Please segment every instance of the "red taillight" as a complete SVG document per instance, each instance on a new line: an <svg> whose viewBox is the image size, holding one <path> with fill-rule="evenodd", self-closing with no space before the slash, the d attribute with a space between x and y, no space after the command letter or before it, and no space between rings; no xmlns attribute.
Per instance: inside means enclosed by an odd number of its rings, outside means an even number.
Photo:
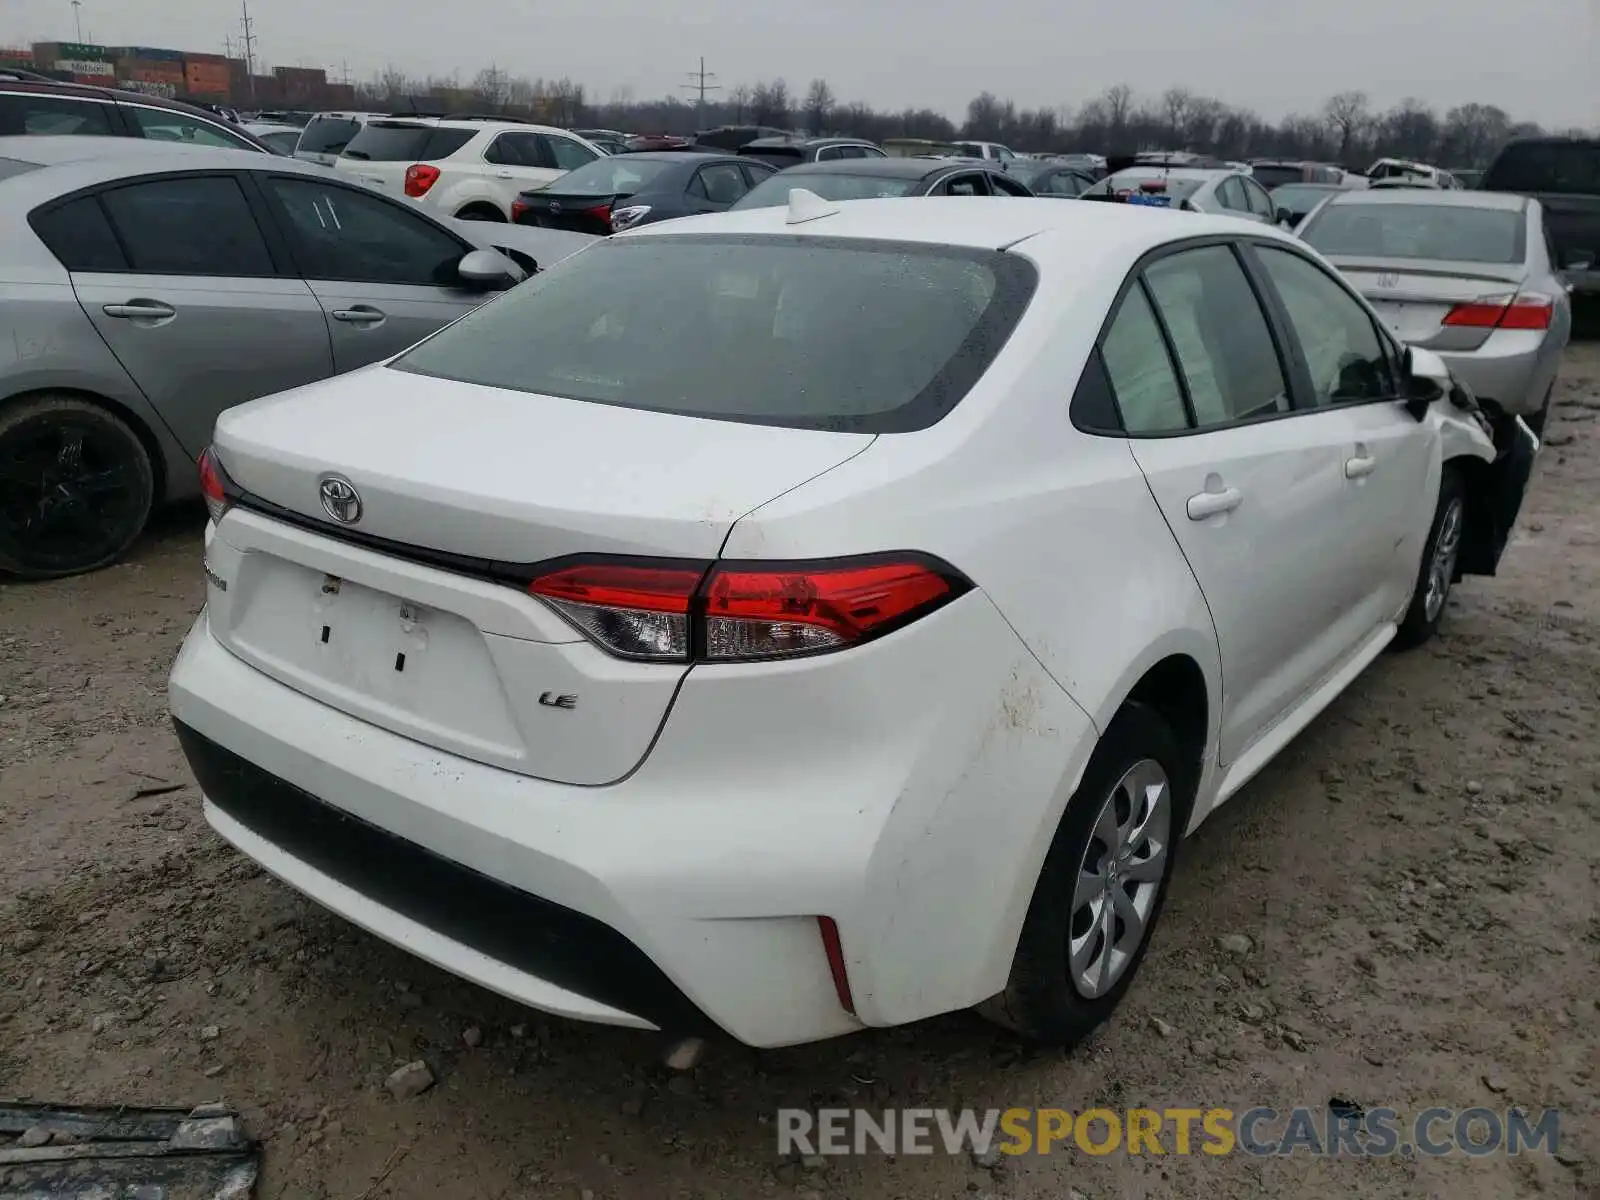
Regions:
<svg viewBox="0 0 1600 1200"><path fill-rule="evenodd" d="M839 933L836 921L830 917L820 915L817 919L830 971L840 1004L845 1010L853 1015L855 1010Z"/></svg>
<svg viewBox="0 0 1600 1200"><path fill-rule="evenodd" d="M527 204L519 198L513 201L511 208L511 218L512 222L520 222L522 218L532 210L531 206Z"/></svg>
<svg viewBox="0 0 1600 1200"><path fill-rule="evenodd" d="M197 464L201 491L212 522L220 522L231 504L224 474L215 459L212 451L209 447L200 454Z"/></svg>
<svg viewBox="0 0 1600 1200"><path fill-rule="evenodd" d="M582 215L604 223L609 230L611 222L612 209L610 204L591 207L580 211Z"/></svg>
<svg viewBox="0 0 1600 1200"><path fill-rule="evenodd" d="M1544 330L1550 327L1554 304L1550 297L1532 293L1524 294L1487 296L1456 305L1447 313L1442 322L1443 326L1454 327L1520 330Z"/></svg>
<svg viewBox="0 0 1600 1200"><path fill-rule="evenodd" d="M854 559L787 563L654 563L598 558L568 563L534 579L528 590L547 601L601 648L621 657L667 661L734 662L788 657L843 648L896 629L965 592L971 585L949 567L920 555L896 554Z"/></svg>
<svg viewBox="0 0 1600 1200"><path fill-rule="evenodd" d="M1167 189L1167 184L1165 180L1151 180L1140 183L1140 190L1146 192L1165 192Z"/></svg>
<svg viewBox="0 0 1600 1200"><path fill-rule="evenodd" d="M440 168L427 163L416 163L407 168L404 179L404 190L407 197L418 198L424 196L440 176Z"/></svg>

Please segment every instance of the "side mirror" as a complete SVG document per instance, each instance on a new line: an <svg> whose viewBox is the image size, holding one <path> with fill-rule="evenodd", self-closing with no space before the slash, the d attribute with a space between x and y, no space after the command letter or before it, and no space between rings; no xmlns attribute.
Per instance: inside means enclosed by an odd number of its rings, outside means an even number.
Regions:
<svg viewBox="0 0 1600 1200"><path fill-rule="evenodd" d="M1426 349L1408 345L1403 352L1401 363L1402 389L1405 406L1412 416L1420 421L1434 402L1449 393L1454 383L1447 364L1435 353Z"/></svg>
<svg viewBox="0 0 1600 1200"><path fill-rule="evenodd" d="M1276 209L1276 220L1279 225L1290 226L1294 225L1293 213L1286 208L1280 207Z"/></svg>
<svg viewBox="0 0 1600 1200"><path fill-rule="evenodd" d="M495 290L507 288L521 281L524 276L521 270L507 258L495 250L472 250L461 259L457 267L457 274L464 286L486 290Z"/></svg>

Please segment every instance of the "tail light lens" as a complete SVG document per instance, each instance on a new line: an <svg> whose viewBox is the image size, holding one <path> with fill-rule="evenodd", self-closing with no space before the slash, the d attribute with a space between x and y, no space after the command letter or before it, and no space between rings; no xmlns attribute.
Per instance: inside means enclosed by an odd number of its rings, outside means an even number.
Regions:
<svg viewBox="0 0 1600 1200"><path fill-rule="evenodd" d="M422 198L440 177L440 167L424 163L416 163L407 168L404 179L404 191L407 196L413 198Z"/></svg>
<svg viewBox="0 0 1600 1200"><path fill-rule="evenodd" d="M973 585L948 565L922 554L900 553L859 558L782 563L725 561L713 564L597 558L563 564L534 579L528 590L546 601L598 646L617 657L661 661L736 662L794 657L847 648L902 627L970 590Z"/></svg>
<svg viewBox="0 0 1600 1200"><path fill-rule="evenodd" d="M199 457L197 464L201 490L211 521L215 523L220 522L232 504L237 490L216 459L212 448L208 447Z"/></svg>
<svg viewBox="0 0 1600 1200"><path fill-rule="evenodd" d="M532 211L531 206L523 201L520 198L514 199L510 210L512 222L520 222L525 215Z"/></svg>
<svg viewBox="0 0 1600 1200"><path fill-rule="evenodd" d="M653 206L640 204L615 209L610 215L610 220L613 232L619 232L638 223L651 212Z"/></svg>
<svg viewBox="0 0 1600 1200"><path fill-rule="evenodd" d="M1452 327L1520 330L1544 330L1549 328L1553 314L1554 303L1551 297L1535 293L1521 293L1480 297L1472 301L1455 305L1444 317L1442 325Z"/></svg>
<svg viewBox="0 0 1600 1200"><path fill-rule="evenodd" d="M604 224L608 229L612 229L612 210L611 205L605 204L581 210L581 215L591 218Z"/></svg>

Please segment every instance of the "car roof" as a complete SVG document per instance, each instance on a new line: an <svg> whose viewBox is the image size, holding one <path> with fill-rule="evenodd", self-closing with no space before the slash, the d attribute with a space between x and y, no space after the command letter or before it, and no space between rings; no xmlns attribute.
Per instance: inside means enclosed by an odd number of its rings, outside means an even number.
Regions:
<svg viewBox="0 0 1600 1200"><path fill-rule="evenodd" d="M1491 209L1518 212L1524 210L1528 203L1527 197L1515 194L1462 189L1440 189L1405 187L1375 187L1361 190L1342 190L1330 203L1334 204L1451 206L1468 208Z"/></svg>
<svg viewBox="0 0 1600 1200"><path fill-rule="evenodd" d="M1113 173L1109 178L1120 178L1129 176L1181 180L1191 180L1203 182L1232 175L1243 176L1243 172L1233 168L1168 167L1156 164L1135 164Z"/></svg>
<svg viewBox="0 0 1600 1200"><path fill-rule="evenodd" d="M672 164L701 165L716 162L730 162L741 165L748 161L736 155L717 151L676 151L665 150L629 152L625 154L608 156L623 161L645 161Z"/></svg>
<svg viewBox="0 0 1600 1200"><path fill-rule="evenodd" d="M68 191L146 174L192 170L269 170L328 179L328 170L316 164L250 150L203 146L126 137L24 135L0 137L0 158L32 164L43 169L20 173L0 181L1 206L22 212Z"/></svg>
<svg viewBox="0 0 1600 1200"><path fill-rule="evenodd" d="M801 164L786 169L781 173L787 176L818 174L838 174L887 178L922 179L936 174L953 171L986 171L998 173L981 160L955 160L943 158L875 158L834 160Z"/></svg>
<svg viewBox="0 0 1600 1200"><path fill-rule="evenodd" d="M740 149L763 149L783 147L808 148L832 145L872 145L864 139L841 137L800 137L770 136L755 139L747 143Z"/></svg>
<svg viewBox="0 0 1600 1200"><path fill-rule="evenodd" d="M1133 258L1172 241L1210 234L1253 235L1294 243L1289 235L1241 218L1184 213L1180 215L1141 206L1065 202L1055 199L1023 197L973 197L950 203L912 197L828 202L828 212L790 225L790 206L780 205L681 218L615 234L615 238L708 235L749 235L806 236L959 246L977 249L1004 249L1040 234L1057 234L1057 243L1069 254L1081 246L1086 253L1115 245ZM794 170L781 173L784 178L800 174Z"/></svg>

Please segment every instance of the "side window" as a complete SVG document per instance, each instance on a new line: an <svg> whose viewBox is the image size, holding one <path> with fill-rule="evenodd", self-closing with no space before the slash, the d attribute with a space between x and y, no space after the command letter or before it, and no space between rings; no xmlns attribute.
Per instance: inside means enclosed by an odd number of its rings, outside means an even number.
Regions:
<svg viewBox="0 0 1600 1200"><path fill-rule="evenodd" d="M537 136L524 133L507 133L497 136L484 153L485 161L496 165L530 167L538 167L546 165L540 154L539 142Z"/></svg>
<svg viewBox="0 0 1600 1200"><path fill-rule="evenodd" d="M57 135L115 136L118 131L110 105L90 101L62 99L41 93L19 93L0 94L0 136Z"/></svg>
<svg viewBox="0 0 1600 1200"><path fill-rule="evenodd" d="M1245 273L1228 247L1217 245L1177 253L1159 260L1146 269L1146 279L1175 346L1199 429L1289 410L1287 390L1272 335Z"/></svg>
<svg viewBox="0 0 1600 1200"><path fill-rule="evenodd" d="M1224 208L1235 211L1249 212L1249 203L1245 195L1242 183L1238 176L1230 176L1223 181L1217 190L1220 202Z"/></svg>
<svg viewBox="0 0 1600 1200"><path fill-rule="evenodd" d="M1251 213L1270 221L1273 216L1273 208L1269 197L1265 190L1258 184L1248 179L1241 179L1240 184L1244 188Z"/></svg>
<svg viewBox="0 0 1600 1200"><path fill-rule="evenodd" d="M1163 337L1142 285L1136 284L1128 292L1104 339L1101 347L1106 370L1122 416L1123 427L1129 434L1149 434L1171 432L1189 427L1181 388Z"/></svg>
<svg viewBox="0 0 1600 1200"><path fill-rule="evenodd" d="M126 105L124 109L144 139L229 149L256 148L243 140L234 136L219 126L177 112Z"/></svg>
<svg viewBox="0 0 1600 1200"><path fill-rule="evenodd" d="M698 189L711 203L719 205L730 205L739 199L747 189L743 173L737 165L729 163L718 163L701 168L697 175Z"/></svg>
<svg viewBox="0 0 1600 1200"><path fill-rule="evenodd" d="M816 161L820 162L829 161L846 157L845 147L832 146L819 148L816 155Z"/></svg>
<svg viewBox="0 0 1600 1200"><path fill-rule="evenodd" d="M99 200L88 195L48 209L36 211L29 219L36 234L70 272L119 272L128 270L128 264Z"/></svg>
<svg viewBox="0 0 1600 1200"><path fill-rule="evenodd" d="M859 147L860 157L867 158L883 158L887 157L886 153L878 147L872 146L864 146Z"/></svg>
<svg viewBox="0 0 1600 1200"><path fill-rule="evenodd" d="M976 174L964 174L947 179L942 189L947 196L985 196L991 194L983 176Z"/></svg>
<svg viewBox="0 0 1600 1200"><path fill-rule="evenodd" d="M556 168L565 171L574 170L596 159L597 155L586 147L572 139L550 135L539 135L550 155Z"/></svg>
<svg viewBox="0 0 1600 1200"><path fill-rule="evenodd" d="M100 194L104 207L127 255L129 267L133 272L234 277L272 276L277 273L262 233L237 181L231 177L167 178L115 188Z"/></svg>
<svg viewBox="0 0 1600 1200"><path fill-rule="evenodd" d="M746 178L748 185L752 187L776 173L776 169L768 165L753 160L740 163L740 168Z"/></svg>
<svg viewBox="0 0 1600 1200"><path fill-rule="evenodd" d="M283 206L301 274L310 279L438 286L450 286L458 281L457 266L468 247L422 216L377 195L303 178L273 177L265 181L270 194Z"/></svg>
<svg viewBox="0 0 1600 1200"><path fill-rule="evenodd" d="M1024 185L1008 176L1000 174L989 175L989 182L996 195L1022 197L1032 194Z"/></svg>
<svg viewBox="0 0 1600 1200"><path fill-rule="evenodd" d="M1390 399L1398 393L1388 354L1366 310L1320 268L1298 254L1271 246L1256 246L1255 253L1280 296L1308 364L1317 405Z"/></svg>

